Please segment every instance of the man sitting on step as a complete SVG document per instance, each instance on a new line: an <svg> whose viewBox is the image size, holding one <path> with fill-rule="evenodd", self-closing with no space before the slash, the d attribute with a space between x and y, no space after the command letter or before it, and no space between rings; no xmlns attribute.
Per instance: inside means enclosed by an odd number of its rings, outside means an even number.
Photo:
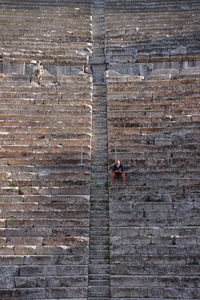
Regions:
<svg viewBox="0 0 200 300"><path fill-rule="evenodd" d="M118 160L117 160L114 165L112 169L111 180L113 184L115 182L115 178L118 177L119 177L124 184L125 180L125 173L124 168L120 161Z"/></svg>

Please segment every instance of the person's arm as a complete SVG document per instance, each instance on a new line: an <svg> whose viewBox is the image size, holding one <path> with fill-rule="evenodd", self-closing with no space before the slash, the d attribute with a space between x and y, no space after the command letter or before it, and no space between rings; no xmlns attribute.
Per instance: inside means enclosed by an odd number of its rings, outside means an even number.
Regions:
<svg viewBox="0 0 200 300"><path fill-rule="evenodd" d="M116 168L115 164L112 168L112 172L115 173L116 172Z"/></svg>
<svg viewBox="0 0 200 300"><path fill-rule="evenodd" d="M120 169L121 170L119 171L124 172L124 168L121 164Z"/></svg>

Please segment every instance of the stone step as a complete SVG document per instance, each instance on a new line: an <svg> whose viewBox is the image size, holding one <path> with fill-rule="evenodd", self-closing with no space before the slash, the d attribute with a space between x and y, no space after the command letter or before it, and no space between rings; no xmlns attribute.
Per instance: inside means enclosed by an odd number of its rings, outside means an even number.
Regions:
<svg viewBox="0 0 200 300"><path fill-rule="evenodd" d="M98 166L93 167L95 166L92 167L92 172L96 172L98 173L96 174L102 173L103 174L107 174L107 166L102 165L98 165ZM95 174L96 173L94 173L94 177L96 177Z"/></svg>
<svg viewBox="0 0 200 300"><path fill-rule="evenodd" d="M94 200L92 203L91 201L91 213L93 214L92 218L94 215L94 220L91 220L93 219L90 220L95 222L95 220L98 221L104 221L104 215L102 218L101 216L99 217L96 216L96 211L107 211L109 209L108 202L109 201L99 203L98 201L96 204Z"/></svg>
<svg viewBox="0 0 200 300"><path fill-rule="evenodd" d="M106 63L106 59L104 55L102 56L94 56L92 57L90 62L92 63L90 64L96 64L94 65L98 64L96 65L101 64L105 64Z"/></svg>
<svg viewBox="0 0 200 300"><path fill-rule="evenodd" d="M107 130L106 101L106 86L104 82L104 73L106 68L105 64L106 60L104 52L104 43L105 35L104 37L105 23L104 11L105 1L95 1L93 4L93 32L94 50L92 59L94 80L93 93L93 101L94 105L93 111L96 115L93 115L93 135L96 139L93 139L93 157L92 155L93 166L100 166L100 170L93 169L92 176L94 179L96 184L102 186L95 189L95 187L91 188L92 202L91 208L90 231L90 261L95 263L89 265L89 278L88 299L104 299L110 296L110 291L109 280L102 280L102 277L97 276L100 274L107 275L109 266L105 262L109 261L109 256L108 251L103 251L109 247L105 243L105 236L108 236L107 226L103 227L108 224L108 203L99 204L99 199L104 201L108 199L105 193L107 178L107 172L101 172L102 165L107 166L101 162L107 160L107 151L105 152L107 144ZM98 202L94 201L98 196ZM101 9L96 9L100 5ZM98 239L100 243L96 243ZM101 284L99 284L99 280L101 280ZM106 286L101 285L106 283Z"/></svg>
<svg viewBox="0 0 200 300"><path fill-rule="evenodd" d="M109 300L112 298L108 297L98 296L92 297L92 296L87 298L90 300L103 300L101 299L105 300ZM117 300L119 300L118 298ZM125 300L124 298L123 300ZM189 300L191 300L190 298ZM195 300L197 300L196 298Z"/></svg>
<svg viewBox="0 0 200 300"><path fill-rule="evenodd" d="M110 282L110 280L91 280L90 282L90 286L109 286Z"/></svg>
<svg viewBox="0 0 200 300"><path fill-rule="evenodd" d="M96 179L108 178L107 177L107 171L108 170L104 171L103 167L105 166L101 166L99 167L100 169L99 173L97 169L98 168L93 167L91 174L91 179L92 181ZM105 167L107 170L107 167L106 165Z"/></svg>
<svg viewBox="0 0 200 300"><path fill-rule="evenodd" d="M139 297L140 298L136 297L128 297L129 300L144 300L148 298L145 297L141 297L143 298ZM163 298L162 296L162 300L170 300L168 299L172 300L176 300L177 298L172 297L168 298ZM154 297L152 298L153 297L148 297L149 300L160 300L161 298ZM117 300L127 300L127 297L122 297L124 298L119 297L121 298L114 298ZM196 298L191 297L193 298L188 297L190 298L187 298L187 300L198 300L198 298L194 297ZM94 300L97 298L94 298L90 300ZM107 298L107 300L110 300L110 298ZM99 298L98 300L100 300Z"/></svg>
<svg viewBox="0 0 200 300"><path fill-rule="evenodd" d="M94 203L100 203L98 204L104 203L108 203L108 191L105 187L105 183L103 187L103 185L97 188L91 188L91 194L95 192L95 194L96 195L92 196L91 201L94 201ZM103 191L103 195L102 193Z"/></svg>
<svg viewBox="0 0 200 300"><path fill-rule="evenodd" d="M3 246L7 245L6 244L10 246L24 246L28 245L35 246L40 246L44 245L47 246L51 246L55 244L58 246L77 244L81 244L82 242L82 247L86 246L88 238L82 237L71 237L67 238L61 237L50 237L46 238L40 237L25 237L13 236L15 237L10 236L12 237L0 238L1 244Z"/></svg>
<svg viewBox="0 0 200 300"><path fill-rule="evenodd" d="M33 288L25 288L25 287L6 289L0 289L0 297L2 297L2 299L12 299L13 296L15 300L27 299L39 299L37 300L46 299L56 299L56 297L62 298L63 300L66 296L70 299L72 292L75 297L79 297L80 293L86 297L87 297L87 288L86 286L84 287L60 287L62 288L57 287L53 287L45 288L46 287L40 288L41 287ZM82 298L85 299L87 298Z"/></svg>
<svg viewBox="0 0 200 300"><path fill-rule="evenodd" d="M9 238L16 237L33 238L41 238L44 236L49 237L53 237L58 236L56 237L68 236L72 236L87 237L89 232L89 228L72 228L64 229L61 227L56 229L48 228L20 228L10 227L8 228L0 228L0 237Z"/></svg>
<svg viewBox="0 0 200 300"><path fill-rule="evenodd" d="M100 237L96 236L98 237L90 237L90 240L91 244L99 244L108 245L109 243L109 238L107 237Z"/></svg>
<svg viewBox="0 0 200 300"><path fill-rule="evenodd" d="M90 297L94 297L104 299L104 297L110 297L110 288L108 287L109 288L105 287L89 287L89 289L88 296L90 300Z"/></svg>
<svg viewBox="0 0 200 300"><path fill-rule="evenodd" d="M97 158L98 161L98 159L103 160L103 159L107 159L107 152L103 152L100 150L98 150L94 153L92 153L92 157L95 162Z"/></svg>
<svg viewBox="0 0 200 300"><path fill-rule="evenodd" d="M106 248L109 248L107 247L109 246L100 244L96 245L95 243L95 246L92 242L90 245L90 249L91 251L96 250L109 250Z"/></svg>
<svg viewBox="0 0 200 300"><path fill-rule="evenodd" d="M92 220L91 218L91 221L95 221L95 219L96 217L96 221L101 221L105 220L105 216L104 212L107 212L109 209L109 204L108 200L102 200L102 202L95 202L95 200L91 202L91 212L92 216L90 217L95 218ZM102 211L103 216L96 215L96 211L97 213L98 211Z"/></svg>
<svg viewBox="0 0 200 300"><path fill-rule="evenodd" d="M18 269L20 265L29 265L34 264L32 265L45 264L49 264L50 261L52 265L61 264L67 265L74 264L84 264L88 263L88 257L87 257L83 254L82 256L78 254L76 255L54 255L56 254L48 255L30 255L26 254L18 255L10 255L8 252L8 255L0 255L1 268L5 267L5 271L8 265L10 269L15 271L16 265ZM13 270L12 268L13 265Z"/></svg>
<svg viewBox="0 0 200 300"><path fill-rule="evenodd" d="M89 270L90 274L108 274L109 269L110 265L108 264L101 264L99 265L95 263L94 265L89 264Z"/></svg>
<svg viewBox="0 0 200 300"><path fill-rule="evenodd" d="M23 219L33 218L36 219L41 219L42 217L45 219L56 218L60 219L65 218L69 218L70 216L74 219L75 218L79 219L84 218L88 218L88 211L76 211L78 210L70 211L63 211L59 210L49 211L48 212L45 210L38 211L34 211L28 210L30 211L18 210L8 210L3 212L3 218Z"/></svg>
<svg viewBox="0 0 200 300"><path fill-rule="evenodd" d="M108 257L107 258L108 252L108 250L92 250L90 254L90 258L94 259L95 258L99 259L100 257L100 259L104 258L107 259Z"/></svg>
<svg viewBox="0 0 200 300"><path fill-rule="evenodd" d="M77 247L75 246L69 250L69 248L67 247L50 245L46 246L42 246L24 245L18 245L14 246L10 245L6 245L2 247L0 247L0 255L49 255L74 255L72 254L79 255L80 253L80 246ZM83 255L88 255L88 251L87 247L83 247L81 250Z"/></svg>
<svg viewBox="0 0 200 300"><path fill-rule="evenodd" d="M14 230L15 236L19 235L25 231L29 237L34 236L36 231L36 234L38 230L38 236L42 236L41 235L41 233L39 234L39 228L41 228L41 232L45 233L45 231L49 232L54 226L65 226L69 226L69 229L66 229L66 234L67 232L69 236L75 234L76 231L79 232L79 230L84 232L84 229L87 233L87 229L89 226L89 219L70 219L66 221L61 219L32 219L28 220L24 218L25 219L16 219L12 216L9 217L11 218L4 219L0 221L1 226L1 230L7 226L6 229L7 235L9 235L9 228L10 230L10 236ZM62 228L64 227L60 227L60 234L62 234ZM74 226L77 226L77 229L72 230ZM78 227L81 226L86 226L82 228L82 229ZM55 230L55 234L57 232L56 228ZM59 227L58 229L58 235L59 233ZM21 229L22 227L21 232L20 231L20 227ZM25 232L24 235L22 236L25 236Z"/></svg>
<svg viewBox="0 0 200 300"><path fill-rule="evenodd" d="M105 220L99 220L95 222L95 213L94 211L94 216L93 220L90 220L90 226L92 226L92 227L97 229L98 228L101 226L107 226L105 227L109 226L109 219Z"/></svg>
<svg viewBox="0 0 200 300"><path fill-rule="evenodd" d="M110 263L110 258L109 256L107 257L100 258L92 259L93 258L89 259L89 264L94 265L98 265L105 264L109 265ZM98 275L97 273L95 276ZM91 276L93 275L91 274L90 274Z"/></svg>
<svg viewBox="0 0 200 300"><path fill-rule="evenodd" d="M101 224L101 227L97 226L98 227L91 227L90 230L90 236L92 237L103 236L107 236L108 232L108 228L107 223L105 227L104 228Z"/></svg>

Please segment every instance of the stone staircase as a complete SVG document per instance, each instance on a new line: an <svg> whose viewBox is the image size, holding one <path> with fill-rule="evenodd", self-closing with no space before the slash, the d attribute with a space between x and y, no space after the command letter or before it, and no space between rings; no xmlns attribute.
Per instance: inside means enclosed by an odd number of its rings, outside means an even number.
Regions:
<svg viewBox="0 0 200 300"><path fill-rule="evenodd" d="M199 0L156 0L152 1L144 0L74 0L23 0L14 1L0 0L0 99L1 103L0 118L0 282L0 300L147 300L196 300L200 298L199 213L199 186L200 180L199 157L199 100L200 60L199 49L200 9ZM120 159L126 168L126 184L110 184L110 170L115 158ZM35 81L30 82L34 63L41 59L45 71L40 85Z"/></svg>
<svg viewBox="0 0 200 300"><path fill-rule="evenodd" d="M21 92L19 86L10 88L9 84L14 82L5 80L1 85L1 99L3 99L1 109L1 189L0 198L1 220L0 236L1 241L0 254L1 273L6 275L0 279L0 299L47 299L62 298L71 295L75 297L82 295L83 300L87 293L89 222L89 190L90 174L91 103L90 80L79 77L67 78L68 85L71 79L70 89L76 81L77 99L70 100L70 105L65 102L69 98L70 92L62 82L56 92L51 88L39 87L31 87L31 83L22 83ZM83 159L84 165L80 165L81 147L83 151ZM81 100L82 89L84 85L89 86L83 90L85 95ZM58 95L62 95L62 99L57 99ZM70 117L70 121L66 120L66 116ZM75 95L75 90L71 93Z"/></svg>
<svg viewBox="0 0 200 300"><path fill-rule="evenodd" d="M78 1L28 1L0 1L1 10L0 15L2 34L0 42L2 51L1 66L0 96L1 100L0 122L1 126L0 135L1 154L0 169L1 176L0 197L0 299L24 300L47 299L87 299L88 283L89 237L91 157L92 118L92 77L83 70L87 67L91 44L91 13L89 1L83 5ZM34 81L30 82L34 61L41 60L45 70L41 85ZM67 25L70 32L65 31Z"/></svg>
<svg viewBox="0 0 200 300"><path fill-rule="evenodd" d="M199 89L199 52L198 41L195 36L195 31L200 28L199 19L199 1L151 1L107 1L106 3L106 58L108 63L107 80L108 118L108 140L109 166L111 167L114 157L119 158L126 167L127 180L125 186L117 183L109 187L110 217L110 265L111 299L116 300L163 299L198 299L200 295L199 283L199 244L197 236L199 231L199 191L200 174L198 153L199 145L199 105L198 101ZM183 25L187 19L187 25Z"/></svg>
<svg viewBox="0 0 200 300"><path fill-rule="evenodd" d="M93 100L92 123L92 162L90 204L90 220L89 269L88 296L89 300L110 300L110 252L109 229L109 207L108 184L108 170L107 165L108 161L107 150L107 104L106 91L105 72L106 70L104 48L105 32L105 22L104 18L105 14L105 1L99 0L93 2L92 8L93 28L93 53L91 59L91 64L93 79Z"/></svg>

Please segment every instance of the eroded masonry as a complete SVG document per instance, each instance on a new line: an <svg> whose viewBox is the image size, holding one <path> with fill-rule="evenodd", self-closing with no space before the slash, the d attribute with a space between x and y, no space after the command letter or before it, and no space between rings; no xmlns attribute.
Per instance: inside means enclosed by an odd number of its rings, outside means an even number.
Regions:
<svg viewBox="0 0 200 300"><path fill-rule="evenodd" d="M123 0L0 0L0 99L1 103L0 120L0 300L147 300L196 300L200 298L200 99L200 0ZM110 174L115 160L120 160L126 168L126 180L123 184L117 180L112 185ZM42 69L41 73L36 69L39 65Z"/></svg>

